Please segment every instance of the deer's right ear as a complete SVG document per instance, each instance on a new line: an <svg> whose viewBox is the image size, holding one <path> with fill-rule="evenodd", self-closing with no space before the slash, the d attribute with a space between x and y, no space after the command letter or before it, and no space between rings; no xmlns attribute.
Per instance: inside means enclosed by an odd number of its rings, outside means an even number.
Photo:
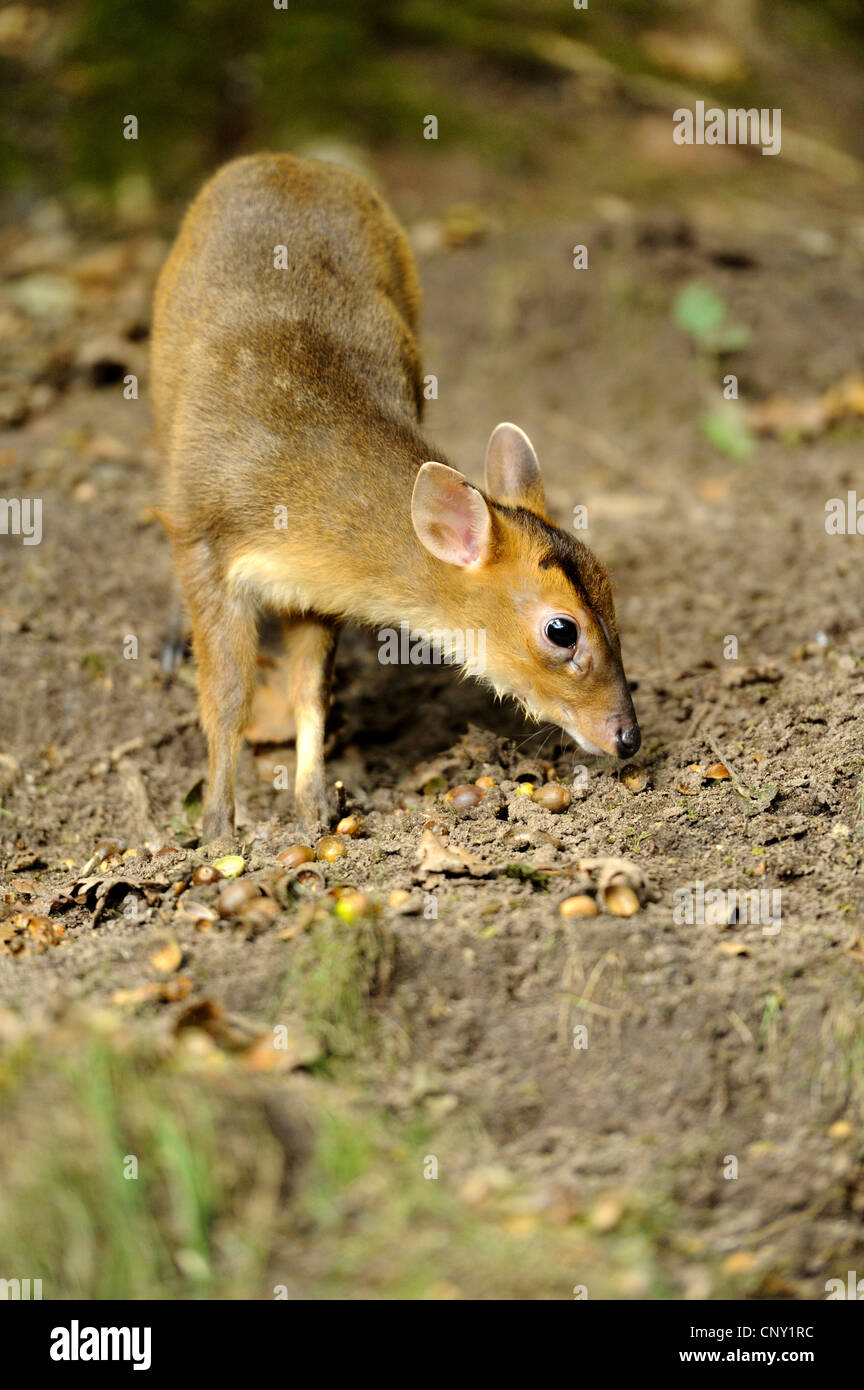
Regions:
<svg viewBox="0 0 864 1390"><path fill-rule="evenodd" d="M545 495L537 455L527 435L516 424L502 423L492 432L487 449L485 468L485 485L487 494L497 502L510 507L527 507L545 518L546 512Z"/></svg>
<svg viewBox="0 0 864 1390"><path fill-rule="evenodd" d="M491 520L485 500L460 472L437 462L425 462L419 470L413 492L411 508L413 526L420 541L429 552L444 562L464 568L479 567L488 560L491 550Z"/></svg>

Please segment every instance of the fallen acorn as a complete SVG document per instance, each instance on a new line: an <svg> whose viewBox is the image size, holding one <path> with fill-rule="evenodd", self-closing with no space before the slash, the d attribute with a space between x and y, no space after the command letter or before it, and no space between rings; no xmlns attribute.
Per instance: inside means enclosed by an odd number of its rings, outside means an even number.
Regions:
<svg viewBox="0 0 864 1390"><path fill-rule="evenodd" d="M403 889L396 889L390 893L387 900L388 904L391 908L396 908L400 907L410 900L411 894L407 891Z"/></svg>
<svg viewBox="0 0 864 1390"><path fill-rule="evenodd" d="M485 794L484 790L476 785L462 784L452 788L447 792L444 799L453 807L460 810L472 809L482 801Z"/></svg>
<svg viewBox="0 0 864 1390"><path fill-rule="evenodd" d="M558 783L549 782L533 791L532 801L553 813L560 814L569 807L571 800L569 791Z"/></svg>
<svg viewBox="0 0 864 1390"><path fill-rule="evenodd" d="M334 862L346 854L346 849L341 839L334 835L321 837L317 844L315 856L319 861Z"/></svg>
<svg viewBox="0 0 864 1390"><path fill-rule="evenodd" d="M213 865L223 877L231 879L236 878L243 874L246 867L245 861L241 855L228 855L214 861Z"/></svg>
<svg viewBox="0 0 864 1390"><path fill-rule="evenodd" d="M731 776L729 771L723 763L714 763L705 770L704 777L705 780L729 780Z"/></svg>
<svg viewBox="0 0 864 1390"><path fill-rule="evenodd" d="M334 908L335 914L339 919L349 925L353 924L361 917L368 915L372 907L372 902L366 894L358 891L352 891L342 895L337 901Z"/></svg>
<svg viewBox="0 0 864 1390"><path fill-rule="evenodd" d="M324 881L317 869L305 868L298 871L295 882L302 886L308 891L315 893L319 893L324 891L325 885Z"/></svg>
<svg viewBox="0 0 864 1390"><path fill-rule="evenodd" d="M226 883L220 890L217 907L220 917L226 918L234 916L241 912L246 905L260 895L257 885L250 881Z"/></svg>
<svg viewBox="0 0 864 1390"><path fill-rule="evenodd" d="M640 905L639 898L633 889L626 885L614 883L604 889L603 898L606 909L615 916L624 917L630 917L639 911Z"/></svg>
<svg viewBox="0 0 864 1390"><path fill-rule="evenodd" d="M219 869L215 865L205 864L196 868L192 876L192 883L197 886L211 884L221 880L223 876Z"/></svg>
<svg viewBox="0 0 864 1390"><path fill-rule="evenodd" d="M646 788L648 781L648 775L644 768L631 766L621 771L620 780L627 790L634 796Z"/></svg>
<svg viewBox="0 0 864 1390"><path fill-rule="evenodd" d="M363 828L363 821L361 817L355 814L351 814L339 820L336 827L336 835L343 835L349 837L355 837L361 835Z"/></svg>
<svg viewBox="0 0 864 1390"><path fill-rule="evenodd" d="M258 929L262 929L269 925L280 913L280 906L274 899L263 896L259 896L247 902L239 914L239 919L244 925Z"/></svg>
<svg viewBox="0 0 864 1390"><path fill-rule="evenodd" d="M495 787L495 782L493 778L489 776L482 776L475 779L474 785L485 790L491 789Z"/></svg>
<svg viewBox="0 0 864 1390"><path fill-rule="evenodd" d="M595 899L586 894L582 894L569 897L561 902L558 909L561 916L565 918L572 918L598 915L599 909Z"/></svg>
<svg viewBox="0 0 864 1390"><path fill-rule="evenodd" d="M289 869L293 869L304 863L314 861L316 852L309 846L299 844L288 847L276 856L278 862Z"/></svg>

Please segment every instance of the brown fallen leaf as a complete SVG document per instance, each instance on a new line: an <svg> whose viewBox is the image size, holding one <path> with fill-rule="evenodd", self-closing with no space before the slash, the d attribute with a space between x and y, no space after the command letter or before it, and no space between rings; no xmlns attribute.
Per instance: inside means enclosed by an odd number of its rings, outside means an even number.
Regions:
<svg viewBox="0 0 864 1390"><path fill-rule="evenodd" d="M726 780L730 779L730 775L729 771L724 764L718 762L708 767L704 774L705 780Z"/></svg>
<svg viewBox="0 0 864 1390"><path fill-rule="evenodd" d="M209 924L219 920L219 913L210 906L184 897L181 901L176 916L181 917L187 917L199 924Z"/></svg>
<svg viewBox="0 0 864 1390"><path fill-rule="evenodd" d="M0 948L5 953L16 955L26 953L32 950L39 954L44 953L49 947L60 945L65 933L65 927L46 916L24 910L13 914L3 922L0 931Z"/></svg>
<svg viewBox="0 0 864 1390"><path fill-rule="evenodd" d="M469 851L448 845L432 829L426 829L421 838L416 861L417 866L422 873L444 873L458 875L486 876L492 871L480 858Z"/></svg>
<svg viewBox="0 0 864 1390"><path fill-rule="evenodd" d="M823 398L815 397L803 397L796 400L783 397L774 397L750 405L746 410L746 420L752 432L761 436L813 438L824 431L828 424L829 418Z"/></svg>

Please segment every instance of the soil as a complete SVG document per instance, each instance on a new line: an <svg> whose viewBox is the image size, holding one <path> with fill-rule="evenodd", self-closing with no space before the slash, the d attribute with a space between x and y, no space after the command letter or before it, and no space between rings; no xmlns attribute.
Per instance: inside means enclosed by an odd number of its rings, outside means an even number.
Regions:
<svg viewBox="0 0 864 1390"><path fill-rule="evenodd" d="M862 428L849 424L806 440L762 439L745 461L719 453L700 433L700 419L734 372L743 399L816 396L862 365L864 196L777 167L769 200L758 154L721 152L714 181L638 175L635 154L605 177L573 178L582 165L563 149L529 174L517 199L504 178L443 156L432 172L395 153L377 165L382 186L421 244L426 371L439 377L427 432L468 475L479 479L487 434L501 418L518 421L538 446L553 515L566 526L577 504L588 508L587 541L613 570L626 665L644 738L633 777L610 759L590 759L446 669L381 666L374 634L348 632L338 658L328 768L365 824L340 861L318 866L327 887L349 883L378 902L391 956L366 1003L382 1039L348 1086L400 1115L422 1100L434 1114L456 1187L474 1171L498 1164L527 1186L552 1183L588 1204L637 1201L655 1213L662 1282L649 1296L823 1298L826 1280L864 1261L864 1098L862 802L864 653L860 536L827 535L824 503L857 487ZM215 903L219 887L171 889L204 860L183 802L206 770L191 660L170 680L158 664L172 594L168 544L155 517L159 469L146 402L148 300L167 238L149 229L81 245L50 206L37 226L7 232L0 492L44 499L42 544L0 537L3 920L0 924L0 1001L9 1017L44 1027L74 1004L105 1010L154 975L148 959L167 934L181 946L188 995L140 1001L136 1018L165 1027L202 998L264 1027L286 1006L283 977L321 893L287 882L276 854L297 841L290 792L273 790L272 763L291 767L292 748L246 748L238 776L238 847L279 908L267 921L195 923L182 902ZM673 296L692 279L709 282L751 334L750 347L722 360L700 356L671 315ZM582 860L626 859L641 902L634 916L562 917L559 902L593 883ZM681 921L681 890L781 890L783 924ZM476 873L446 874L418 867L419 842L430 821L439 839L477 855ZM584 762L588 780L558 816L521 794L519 778L572 780ZM443 207L468 199L483 207L476 240L459 248L436 243ZM455 811L441 791L485 776L495 783L475 809ZM103 901L75 886L85 877L120 880ZM572 246L589 246L589 270L571 268ZM298 1236L295 1278L314 1255ZM123 399L127 374L140 378L139 399ZM399 909L387 904L395 888L411 895ZM719 762L731 776L705 778Z"/></svg>

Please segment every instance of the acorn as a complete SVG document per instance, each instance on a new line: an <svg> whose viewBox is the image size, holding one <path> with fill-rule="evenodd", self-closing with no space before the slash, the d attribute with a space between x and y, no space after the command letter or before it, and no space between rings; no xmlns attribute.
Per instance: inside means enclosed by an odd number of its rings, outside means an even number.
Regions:
<svg viewBox="0 0 864 1390"><path fill-rule="evenodd" d="M192 881L194 885L208 885L221 880L223 876L215 866L210 864L203 864L194 870L192 877Z"/></svg>
<svg viewBox="0 0 864 1390"><path fill-rule="evenodd" d="M316 845L316 857L319 861L334 862L346 854L346 850L342 840L332 834L321 838Z"/></svg>
<svg viewBox="0 0 864 1390"><path fill-rule="evenodd" d="M389 895L387 900L388 904L391 908L397 908L401 906L409 900L411 896L409 892L403 889L394 889Z"/></svg>
<svg viewBox="0 0 864 1390"><path fill-rule="evenodd" d="M315 853L311 847L299 844L288 847L276 856L278 862L288 869L296 869L300 864L315 860Z"/></svg>
<svg viewBox="0 0 864 1390"><path fill-rule="evenodd" d="M562 901L559 905L559 914L565 918L571 918L598 915L599 910L596 901L588 895L583 894L572 896Z"/></svg>
<svg viewBox="0 0 864 1390"><path fill-rule="evenodd" d="M535 790L532 796L533 801L553 813L560 814L569 807L571 801L570 792L564 787L552 781Z"/></svg>
<svg viewBox="0 0 864 1390"><path fill-rule="evenodd" d="M480 804L485 794L484 790L476 785L464 784L452 788L446 793L445 800L457 810L466 810L471 809Z"/></svg>
<svg viewBox="0 0 864 1390"><path fill-rule="evenodd" d="M257 885L248 880L225 883L220 891L217 906L219 915L225 918L234 916L242 911L245 906L260 895Z"/></svg>
<svg viewBox="0 0 864 1390"><path fill-rule="evenodd" d="M337 917L348 925L352 925L361 917L367 914L371 907L371 902L366 894L356 891L352 891L342 895L337 901L334 910Z"/></svg>
<svg viewBox="0 0 864 1390"><path fill-rule="evenodd" d="M316 870L311 868L301 868L296 875L296 882L302 886L308 891L315 893L323 892L325 885L320 873Z"/></svg>
<svg viewBox="0 0 864 1390"><path fill-rule="evenodd" d="M236 878L243 874L246 866L245 861L241 855L228 855L214 861L214 866L224 878Z"/></svg>
<svg viewBox="0 0 864 1390"><path fill-rule="evenodd" d="M621 917L630 917L639 911L640 905L638 897L633 889L626 885L612 884L604 890L604 904L608 911L614 915Z"/></svg>
<svg viewBox="0 0 864 1390"><path fill-rule="evenodd" d="M355 837L361 834L363 829L363 821L361 817L355 814L351 814L339 820L336 827L336 834L351 837Z"/></svg>

